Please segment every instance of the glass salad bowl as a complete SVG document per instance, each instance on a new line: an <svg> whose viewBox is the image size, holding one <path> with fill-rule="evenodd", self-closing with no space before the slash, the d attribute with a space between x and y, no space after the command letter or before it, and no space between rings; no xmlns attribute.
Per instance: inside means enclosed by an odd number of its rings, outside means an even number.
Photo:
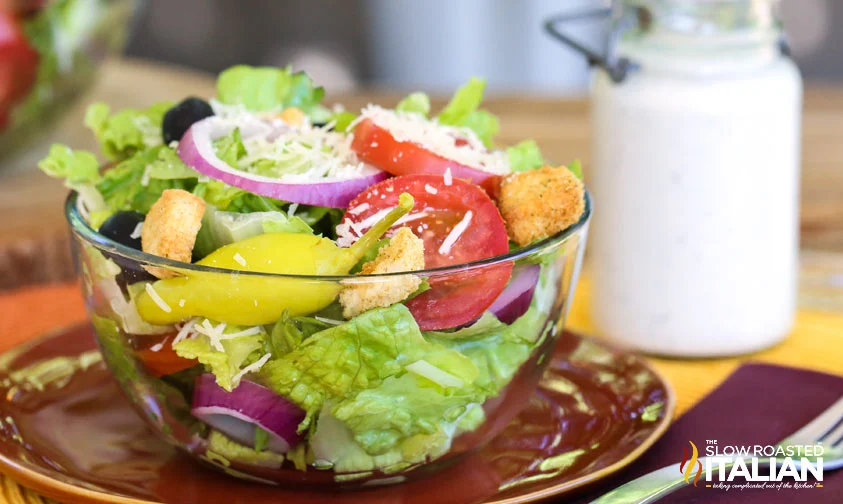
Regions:
<svg viewBox="0 0 843 504"><path fill-rule="evenodd" d="M0 64L3 70L0 76L0 156L7 156L47 130L93 82L96 72L107 55L121 51L125 42L130 21L140 0L17 0L9 2L0 2L0 31L5 34L0 44Z"/></svg>
<svg viewBox="0 0 843 504"><path fill-rule="evenodd" d="M440 468L491 440L521 411L539 381L560 335L582 260L590 214L590 199L579 222L547 239L503 255L471 263L415 272L429 288L450 289L452 293L482 284L486 277L512 273L505 289L479 320L445 331L421 331L404 303L365 312L345 322L332 299L350 285L374 285L399 279L408 273L316 277L254 273L178 262L150 255L112 241L90 227L79 213L74 192L65 205L89 316L105 361L133 405L160 437L188 454L231 475L271 483L354 486L369 482L397 482ZM182 276L183 297L166 312L197 301L210 293L232 293L228 301L219 303L219 314L229 313L242 292L254 292L254 306L285 296L323 307L311 316L293 316L285 312L277 323L247 329L226 326L210 317L167 326L152 326L139 317L140 298L147 294L164 302L152 287L151 269L171 271ZM178 355L173 350L199 332L227 349L227 359L250 359L257 362L226 378L239 383L230 395L201 364ZM318 409L318 415L309 415L281 397L285 394ZM210 362L218 377L227 375L219 370L234 362ZM287 259L284 250L277 251L278 261ZM202 348L193 350L202 361Z"/></svg>

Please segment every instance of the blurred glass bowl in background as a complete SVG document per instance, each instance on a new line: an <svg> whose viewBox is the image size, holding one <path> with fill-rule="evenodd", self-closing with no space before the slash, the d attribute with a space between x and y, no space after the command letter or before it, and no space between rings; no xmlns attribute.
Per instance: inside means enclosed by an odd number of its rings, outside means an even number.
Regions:
<svg viewBox="0 0 843 504"><path fill-rule="evenodd" d="M0 0L0 162L50 129L56 121L92 83L99 66L107 55L121 50L126 40L130 20L138 4L138 0Z"/></svg>

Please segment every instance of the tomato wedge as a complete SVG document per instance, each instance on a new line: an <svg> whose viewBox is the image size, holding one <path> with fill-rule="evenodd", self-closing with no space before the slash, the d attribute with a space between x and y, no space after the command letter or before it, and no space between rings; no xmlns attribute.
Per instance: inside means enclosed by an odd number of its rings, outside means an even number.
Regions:
<svg viewBox="0 0 843 504"><path fill-rule="evenodd" d="M425 174L444 175L449 168L453 177L471 182L480 186L493 198L497 196L501 180L501 176L485 172L459 163L441 156L416 143L408 141L397 141L389 131L377 125L370 119L364 119L355 127L351 148L360 159L378 168L394 175ZM457 146L466 144L465 139L455 138L454 141Z"/></svg>
<svg viewBox="0 0 843 504"><path fill-rule="evenodd" d="M393 231L405 225L424 241L426 269L463 264L507 253L509 248L506 230L498 208L479 186L454 178L449 185L442 176L420 174L396 177L374 185L356 197L350 204L341 224L350 224L362 233L368 228L362 223L377 213L397 205L398 196L406 191L416 199L414 209L394 226ZM477 319L491 305L507 284L514 266L510 261L498 264L439 276L433 275L428 279L431 289L406 302L422 330L435 330L456 327Z"/></svg>
<svg viewBox="0 0 843 504"><path fill-rule="evenodd" d="M163 339L158 341L155 345L142 349L136 351L136 355L143 365L149 374L155 377L162 377L176 373L197 365L198 361L194 359L188 359L178 356L170 343L175 334L170 334Z"/></svg>

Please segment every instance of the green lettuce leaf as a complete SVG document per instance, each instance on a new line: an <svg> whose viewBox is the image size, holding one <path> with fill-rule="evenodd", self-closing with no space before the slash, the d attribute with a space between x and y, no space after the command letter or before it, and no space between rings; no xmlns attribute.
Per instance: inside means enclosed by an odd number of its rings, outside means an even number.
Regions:
<svg viewBox="0 0 843 504"><path fill-rule="evenodd" d="M395 110L399 112L414 113L427 117L430 111L430 100L427 94L420 92L415 92L402 99L397 105Z"/></svg>
<svg viewBox="0 0 843 504"><path fill-rule="evenodd" d="M283 210L285 203L274 199L250 193L237 187L230 186L222 182L214 180L197 183L193 190L194 194L202 198L209 204L222 211L242 213L261 212L279 212Z"/></svg>
<svg viewBox="0 0 843 504"><path fill-rule="evenodd" d="M479 376L473 383L490 396L497 395L500 390L509 383L522 364L527 360L535 347L541 327L541 312L532 307L529 311L510 325L503 324L492 314L488 312L471 326L457 331L448 333L431 331L423 333L426 339L456 351L472 360L479 371Z"/></svg>
<svg viewBox="0 0 843 504"><path fill-rule="evenodd" d="M186 167L177 156L173 150L165 146L159 145L136 153L103 174L103 178L95 187L101 193L107 205L112 212L130 210L146 214L150 208L160 197L164 190L177 188L191 191L196 183L196 172Z"/></svg>
<svg viewBox="0 0 843 504"><path fill-rule="evenodd" d="M237 168L237 162L247 154L245 146L243 145L241 133L239 128L235 128L233 132L229 135L221 138L214 141L214 148L218 157L233 167Z"/></svg>
<svg viewBox="0 0 843 504"><path fill-rule="evenodd" d="M300 428L306 429L327 400L341 400L358 392L379 386L384 379L402 371L404 366L431 355L444 364L458 363L464 368L473 364L467 359L461 360L457 357L446 358L438 354L445 350L441 345L428 343L423 337L412 315L404 305L396 304L391 307L372 310L342 324L313 334L295 349L281 358L268 362L261 371L264 381L270 388L299 405L308 413ZM469 369L442 369L456 376L471 374Z"/></svg>
<svg viewBox="0 0 843 504"><path fill-rule="evenodd" d="M312 81L304 72L294 73L290 68L256 67L238 65L227 69L220 74L217 83L217 94L220 101L225 104L239 104L254 112L262 112L278 110L288 107L296 107L307 113L320 103L324 95L324 89L313 85Z"/></svg>
<svg viewBox="0 0 843 504"><path fill-rule="evenodd" d="M583 179L583 174L581 162L579 159L577 159L567 165L567 167L570 171L574 173L575 176L581 180Z"/></svg>
<svg viewBox="0 0 843 504"><path fill-rule="evenodd" d="M416 460L416 456L435 455L435 447L450 441L454 425L467 410L470 404L482 402L485 398L484 394L471 385L447 390L430 384L410 372L399 377L394 376L387 379L378 387L361 391L353 398L340 402L331 413L348 426L356 442L369 454L380 455L400 446L404 460ZM427 437L426 442L422 442L421 436Z"/></svg>
<svg viewBox="0 0 843 504"><path fill-rule="evenodd" d="M162 123L164 114L174 105L170 102L160 102L142 110L126 108L110 116L110 109L105 103L94 103L88 107L85 118L85 125L93 131L104 155L111 160L118 160L127 158L139 151L162 144Z"/></svg>
<svg viewBox="0 0 843 504"><path fill-rule="evenodd" d="M48 155L38 163L38 167L45 173L51 177L64 179L68 185L97 183L100 179L99 168L99 163L95 155L89 152L81 150L73 150L65 145L59 144L53 144L50 148Z"/></svg>
<svg viewBox="0 0 843 504"><path fill-rule="evenodd" d="M235 378L241 369L258 359L265 348L266 334L254 334L220 341L225 351L215 350L207 336L201 335L194 338L180 341L173 348L179 356L189 359L196 359L213 373L219 386L228 391L234 390L240 382ZM242 327L231 326L226 328L224 332L228 334L243 330Z"/></svg>
<svg viewBox="0 0 843 504"><path fill-rule="evenodd" d="M316 428L310 440L310 445L317 460L329 462L335 473L360 472L377 469L389 473L400 471L417 464L440 457L449 451L454 437L460 433L474 430L484 422L485 416L482 407L472 404L465 408L465 413L454 422L442 422L427 434L421 433L404 438L392 448L380 454L369 454L355 439L353 433L346 424L333 416L330 405L326 405L320 413ZM404 392L409 392L413 388L409 388Z"/></svg>
<svg viewBox="0 0 843 504"><path fill-rule="evenodd" d="M333 130L343 133L347 133L350 125L352 124L357 117L355 114L347 111L340 111L333 114L327 119L326 123L333 122L334 124Z"/></svg>
<svg viewBox="0 0 843 504"><path fill-rule="evenodd" d="M301 219L297 217L289 217L283 212L276 211L243 213L218 211L214 206L207 206L202 221L202 225L196 239L194 250L194 256L200 258L223 246L265 233L278 232L312 234L312 229Z"/></svg>
<svg viewBox="0 0 843 504"><path fill-rule="evenodd" d="M539 147L533 140L525 140L518 144L507 148L506 151L508 157L510 168L513 172L522 172L540 168L546 164L546 163Z"/></svg>
<svg viewBox="0 0 843 504"><path fill-rule="evenodd" d="M270 347L275 357L281 357L291 352L300 346L302 342L311 336L330 327L330 324L321 321L312 317L291 317L285 312L284 316L274 325L269 337Z"/></svg>
<svg viewBox="0 0 843 504"><path fill-rule="evenodd" d="M457 90L454 96L436 118L440 124L467 128L473 130L488 148L493 147L492 139L499 131L499 121L495 116L487 111L478 109L482 100L485 87L485 80L474 77L466 84Z"/></svg>
<svg viewBox="0 0 843 504"><path fill-rule="evenodd" d="M450 125L462 125L466 118L477 111L482 101L485 85L485 79L472 77L469 82L458 89L450 101L438 115L438 119L440 123Z"/></svg>
<svg viewBox="0 0 843 504"><path fill-rule="evenodd" d="M216 430L212 430L208 437L208 445L207 450L219 455L229 461L236 461L253 465L276 468L280 467L283 463L286 457L282 454L275 453L270 451L258 450L240 444Z"/></svg>

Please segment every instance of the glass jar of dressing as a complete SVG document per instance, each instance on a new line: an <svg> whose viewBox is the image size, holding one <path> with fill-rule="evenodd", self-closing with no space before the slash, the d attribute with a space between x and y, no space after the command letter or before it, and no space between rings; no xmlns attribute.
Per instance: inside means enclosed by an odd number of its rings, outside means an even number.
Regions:
<svg viewBox="0 0 843 504"><path fill-rule="evenodd" d="M615 37L606 60L590 54L591 61L603 67L594 74L592 115L593 159L586 176L596 205L590 236L591 309L596 327L605 335L625 345L653 354L692 357L723 356L757 351L781 341L790 331L794 317L798 254L799 175L802 84L798 70L785 51L777 0L620 0L612 8Z"/></svg>

